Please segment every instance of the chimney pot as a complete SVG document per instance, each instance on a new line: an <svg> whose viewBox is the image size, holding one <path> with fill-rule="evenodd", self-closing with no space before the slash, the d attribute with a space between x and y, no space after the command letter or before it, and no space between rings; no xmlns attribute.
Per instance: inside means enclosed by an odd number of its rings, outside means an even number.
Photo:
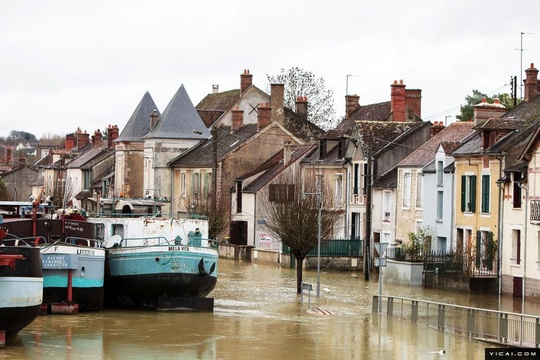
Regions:
<svg viewBox="0 0 540 360"><path fill-rule="evenodd" d="M240 86L241 94L243 94L252 84L252 76L249 71L248 69L244 69L244 73L240 75L241 79L240 78L241 82Z"/></svg>

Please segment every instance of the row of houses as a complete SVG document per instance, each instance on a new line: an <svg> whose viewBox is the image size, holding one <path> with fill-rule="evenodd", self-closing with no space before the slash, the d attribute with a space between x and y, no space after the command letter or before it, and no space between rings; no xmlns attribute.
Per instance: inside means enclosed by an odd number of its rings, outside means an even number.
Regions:
<svg viewBox="0 0 540 360"><path fill-rule="evenodd" d="M284 106L284 84L271 84L270 95L254 85L249 69L240 74L240 88L222 92L216 87L194 107L184 86L180 87L162 113L146 91L123 130L109 124L105 135L97 129L92 137L80 129L67 135L62 147L53 149L34 165L37 176L32 188L35 195L42 189L46 195L65 194L63 206L74 206L98 213L102 198L136 198L162 202L163 212L172 216L184 215L206 206L215 206L226 215L228 227L221 237L230 236L230 241L238 244L279 251L281 243L265 226L264 201L282 201L290 190L288 180L295 175L325 183L324 208L343 214L334 229L334 237L397 244L406 243L410 234L422 229L430 228L432 250L470 254L487 254L474 267L487 267L501 276L503 292L538 297L540 249L540 183L536 183L540 114L538 72L532 64L526 72L524 101L509 112L501 104L482 102L474 107L475 115L471 121L447 124L422 121L422 90L407 88L403 81L394 81L390 86L389 101L363 105L358 95L346 95L345 119L334 129L326 132L307 121L309 99L299 96L294 110ZM498 260L494 271L492 260Z"/></svg>

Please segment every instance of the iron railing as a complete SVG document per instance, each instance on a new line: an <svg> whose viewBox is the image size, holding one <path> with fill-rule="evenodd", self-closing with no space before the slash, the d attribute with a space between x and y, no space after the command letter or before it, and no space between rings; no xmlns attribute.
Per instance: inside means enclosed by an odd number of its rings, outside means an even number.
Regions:
<svg viewBox="0 0 540 360"><path fill-rule="evenodd" d="M386 313L387 316L394 317L431 327L442 331L480 340L498 343L509 346L531 347L540 348L540 316L471 307L408 298L376 295L373 298L372 313Z"/></svg>
<svg viewBox="0 0 540 360"><path fill-rule="evenodd" d="M540 200L530 200L530 220L533 221L540 221Z"/></svg>
<svg viewBox="0 0 540 360"><path fill-rule="evenodd" d="M498 260L496 254L488 254L476 253L476 254L439 251L429 251L424 258L424 272L435 272L440 274L447 273L461 273L474 278L492 278L498 276Z"/></svg>
<svg viewBox="0 0 540 360"><path fill-rule="evenodd" d="M363 240L356 238L350 239L333 239L327 240L321 243L321 249L320 253L321 257L344 257L346 256L359 257L363 255ZM317 245L309 253L307 256L310 257L317 257L318 253ZM284 244L283 245L282 253L286 254L290 254L290 248Z"/></svg>

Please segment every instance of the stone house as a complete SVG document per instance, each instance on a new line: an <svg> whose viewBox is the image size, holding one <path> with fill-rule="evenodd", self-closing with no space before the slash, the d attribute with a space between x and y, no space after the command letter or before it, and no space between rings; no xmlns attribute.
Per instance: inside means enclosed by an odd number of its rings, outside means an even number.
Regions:
<svg viewBox="0 0 540 360"><path fill-rule="evenodd" d="M316 146L312 144L302 145L287 144L279 151L258 167L243 174L235 179L236 189L231 200L231 220L233 224L231 238L244 245L253 246L258 249L273 250L281 250L282 244L265 226L266 221L265 206L268 202L281 201L285 198L294 194L295 177L301 176L300 161L305 154Z"/></svg>
<svg viewBox="0 0 540 360"><path fill-rule="evenodd" d="M195 109L183 85L182 84L161 115L151 117L150 131L144 137L143 172L144 176L143 181L144 196L166 200L172 198L173 190L173 182L168 162L210 137L210 133ZM173 210L170 206L163 206L163 212L167 214ZM121 195L116 188L117 195Z"/></svg>
<svg viewBox="0 0 540 360"><path fill-rule="evenodd" d="M150 132L152 125L156 123L161 114L158 109L148 90L143 96L136 108L119 135L114 141L115 147L115 166L114 189L113 195L120 196L120 194L127 198L141 198L145 195L144 180L144 136Z"/></svg>

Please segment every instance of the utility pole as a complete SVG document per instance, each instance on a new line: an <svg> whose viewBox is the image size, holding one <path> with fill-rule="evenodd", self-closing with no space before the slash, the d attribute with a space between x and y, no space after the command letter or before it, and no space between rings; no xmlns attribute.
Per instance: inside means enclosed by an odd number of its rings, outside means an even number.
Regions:
<svg viewBox="0 0 540 360"><path fill-rule="evenodd" d="M368 137L368 143L364 145L367 146L365 154L367 158L366 181L366 224L364 234L364 276L365 280L370 280L371 256L371 234L372 212L372 176L373 178L372 169L372 138L373 134L371 133L372 129L371 128Z"/></svg>

